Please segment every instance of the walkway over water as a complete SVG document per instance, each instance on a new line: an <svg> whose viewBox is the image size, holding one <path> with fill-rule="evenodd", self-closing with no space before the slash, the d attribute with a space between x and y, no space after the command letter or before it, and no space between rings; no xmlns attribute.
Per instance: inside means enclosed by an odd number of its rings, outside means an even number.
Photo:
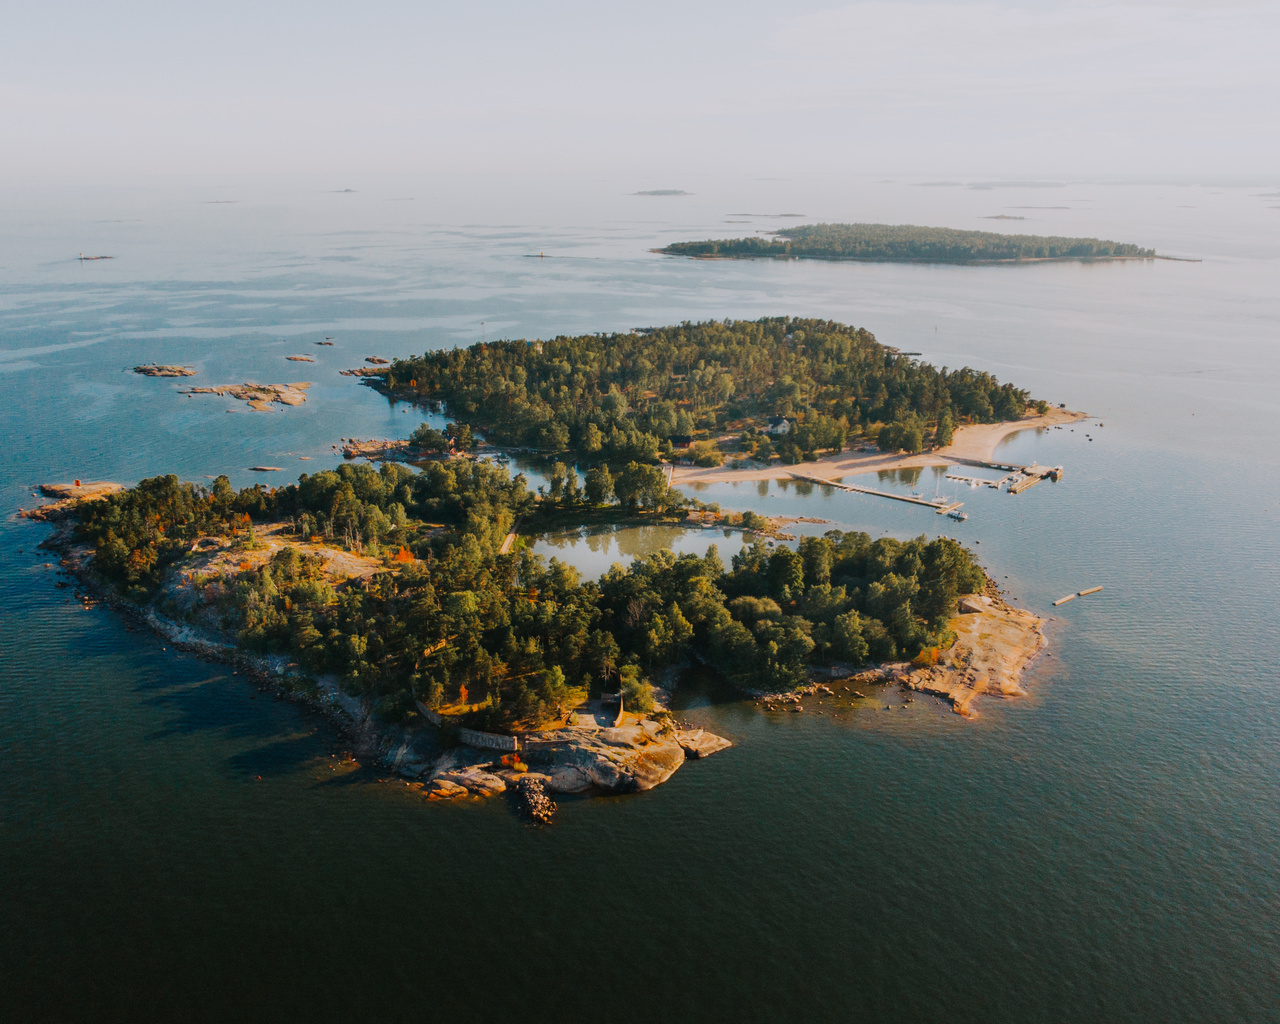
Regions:
<svg viewBox="0 0 1280 1024"><path fill-rule="evenodd" d="M964 503L948 499L931 500L916 496L911 496L882 491L856 485L850 485L792 473L792 478L798 480L837 488L853 492L863 493L933 508L940 515L959 509Z"/></svg>

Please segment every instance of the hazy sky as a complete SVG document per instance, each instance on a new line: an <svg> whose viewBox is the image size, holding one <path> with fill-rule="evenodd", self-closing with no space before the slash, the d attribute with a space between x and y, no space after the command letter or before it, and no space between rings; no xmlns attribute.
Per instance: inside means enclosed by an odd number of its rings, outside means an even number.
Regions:
<svg viewBox="0 0 1280 1024"><path fill-rule="evenodd" d="M496 170L789 173L797 170L905 174L1276 177L1280 170L1280 2L997 2L974 0L851 3L661 0L642 4L364 1L227 0L199 5L129 1L11 3L0 32L0 173L39 174L82 168L110 173Z"/></svg>

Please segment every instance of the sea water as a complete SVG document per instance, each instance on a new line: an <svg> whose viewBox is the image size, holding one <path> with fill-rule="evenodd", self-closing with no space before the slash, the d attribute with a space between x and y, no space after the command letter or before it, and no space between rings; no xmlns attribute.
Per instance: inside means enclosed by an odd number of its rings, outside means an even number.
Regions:
<svg viewBox="0 0 1280 1024"><path fill-rule="evenodd" d="M977 188L839 179L568 180L494 175L490 178L12 184L0 199L0 414L6 446L0 504L14 510L40 481L229 475L237 485L337 464L342 437L401 437L428 417L337 373L366 362L486 339L609 331L714 317L823 316L869 328L882 341L941 365L980 367L1095 419L1009 440L1003 458L1066 467L1064 479L1013 496L936 479L855 481L885 490L953 491L971 515L964 524L888 499L793 484L717 484L690 493L728 508L819 518L878 536L955 535L972 546L1015 603L1048 617L1049 651L1030 670L1026 700L979 702L980 718L966 722L929 699L837 715L765 715L721 692L682 697L683 714L737 744L644 795L564 800L554 828L530 828L505 804L428 805L373 767L337 774L328 756L344 743L323 720L69 598L36 546L49 527L5 518L0 525L0 986L7 1019L651 1019L987 1021L1275 1020L1280 956L1280 689L1276 677L1280 499L1274 438L1280 415L1280 218L1272 185L1110 184ZM732 236L817 220L894 222L1107 237L1202 261L969 267L674 260L648 251L673 240ZM661 545L731 555L741 536L700 531L678 536L550 536L538 547L591 573ZM245 381L313 383L304 406L257 414L238 402L180 389ZM129 368L146 361L195 365L193 379L143 379ZM1054 598L1097 584L1103 592L1054 609ZM691 196L632 196L668 184Z"/></svg>

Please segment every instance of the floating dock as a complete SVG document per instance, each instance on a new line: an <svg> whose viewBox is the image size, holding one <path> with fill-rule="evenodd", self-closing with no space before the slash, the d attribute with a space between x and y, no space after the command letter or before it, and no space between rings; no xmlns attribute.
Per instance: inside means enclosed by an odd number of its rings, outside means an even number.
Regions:
<svg viewBox="0 0 1280 1024"><path fill-rule="evenodd" d="M958 474L947 473L946 479L976 486L984 486L997 489L1004 483L1004 479L994 480L987 478L967 476Z"/></svg>
<svg viewBox="0 0 1280 1024"><path fill-rule="evenodd" d="M958 458L952 458L954 464L999 470L1008 474L1001 479L994 481L983 478L947 473L947 479L999 489L1004 487L1012 494L1018 494L1047 478L1057 482L1064 474L1063 466L1043 467L1037 464L1023 465Z"/></svg>

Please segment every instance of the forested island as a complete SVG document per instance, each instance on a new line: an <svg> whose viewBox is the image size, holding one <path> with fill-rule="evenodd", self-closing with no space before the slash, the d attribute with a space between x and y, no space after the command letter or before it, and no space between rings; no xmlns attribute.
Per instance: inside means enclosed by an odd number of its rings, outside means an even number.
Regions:
<svg viewBox="0 0 1280 1024"><path fill-rule="evenodd" d="M797 549L754 542L725 566L713 548L703 557L660 552L587 582L570 566L520 550L499 553L516 516L531 513L539 501L520 477L482 462L456 458L415 472L401 465L343 465L274 490L258 485L235 492L223 476L207 488L166 475L79 506L73 533L94 573L128 600L261 655L284 654L297 661L303 681L332 675L348 693L369 700L387 722L414 717L419 702L431 710L448 709L473 728L511 732L545 727L587 696L621 689L628 708L652 708L649 679L696 656L747 690L786 690L806 682L806 667L835 660L851 666L920 656L948 644L947 625L960 596L982 589L986 578L965 548L949 539L901 541L838 531L801 540ZM677 491L660 496L659 511L687 503ZM581 497L557 502L589 508Z"/></svg>
<svg viewBox="0 0 1280 1024"><path fill-rule="evenodd" d="M797 693L836 695L822 680L843 680L846 698L866 699L854 686L885 680L939 695L964 715L978 693L1018 694L1017 677L1043 643L1038 618L1008 607L967 549L951 538L900 540L835 529L788 546L767 539L774 525L754 513L724 513L672 489L658 458L682 446L687 461L733 449L754 459L804 460L860 437L917 451L925 439L944 444L957 424L1023 419L1028 393L980 371L937 369L881 345L866 331L816 319L769 318L527 342L502 341L395 362L377 384L398 399L443 402L458 419L441 431L424 424L406 441L348 448L377 458L388 446L417 465L347 463L280 487L233 488L225 475L204 486L160 475L118 492L103 484L29 517L64 519L48 545L62 552L64 568L171 640L236 663L334 714L365 748L436 798L518 789L535 817L551 813L544 792L644 790L665 780L684 760L724 749L727 739L680 727L656 699L694 664L765 703L797 709ZM535 555L516 537L522 520L527 533L578 523L664 522L744 530L751 541L725 565L713 544L702 556L661 551L586 581L571 566ZM478 456L474 427L493 439L540 449L548 483L532 493L524 478ZM512 751L501 765L477 746Z"/></svg>
<svg viewBox="0 0 1280 1024"><path fill-rule="evenodd" d="M801 539L797 550L755 541L725 565L712 545L703 557L662 551L585 582L572 567L502 543L518 516L557 508L589 512L582 494L537 497L503 469L461 456L414 471L399 465L343 465L283 487L234 490L223 476L207 487L163 476L71 505L56 534L45 543L86 586L172 641L235 665L326 710L370 753L434 799L516 790L535 819L548 820L555 807L545 792L639 791L664 782L687 758L704 757L732 744L718 736L682 727L655 700L655 678L669 685L695 662L768 701L797 701L800 693L834 693L821 679L850 678L862 666L908 658L926 674L944 665L958 633L949 626L960 598L990 585L966 549L947 538L905 541L837 531ZM944 688L899 676L902 685L937 692L963 712L962 698ZM667 491L650 516L688 504L677 492ZM955 644L956 665L969 665L971 650ZM598 712L612 694L618 705L601 723ZM521 751L499 759L484 747Z"/></svg>
<svg viewBox="0 0 1280 1024"><path fill-rule="evenodd" d="M704 258L798 258L884 262L965 263L1156 258L1155 250L1101 239L1011 234L909 225L861 224L821 224L782 229L767 236L673 243L657 251L665 254Z"/></svg>
<svg viewBox="0 0 1280 1024"><path fill-rule="evenodd" d="M856 437L897 449L917 452L928 442L945 446L957 424L1020 419L1027 411L1029 393L980 370L938 368L881 345L868 331L828 320L778 317L750 321L709 321L621 333L482 343L395 361L375 385L399 400L442 402L456 419L482 431L490 442L568 455L581 462L623 467L630 463L649 464L681 447L699 464L713 465L735 453L766 460L776 454L789 463L815 458L820 451L839 450Z"/></svg>

